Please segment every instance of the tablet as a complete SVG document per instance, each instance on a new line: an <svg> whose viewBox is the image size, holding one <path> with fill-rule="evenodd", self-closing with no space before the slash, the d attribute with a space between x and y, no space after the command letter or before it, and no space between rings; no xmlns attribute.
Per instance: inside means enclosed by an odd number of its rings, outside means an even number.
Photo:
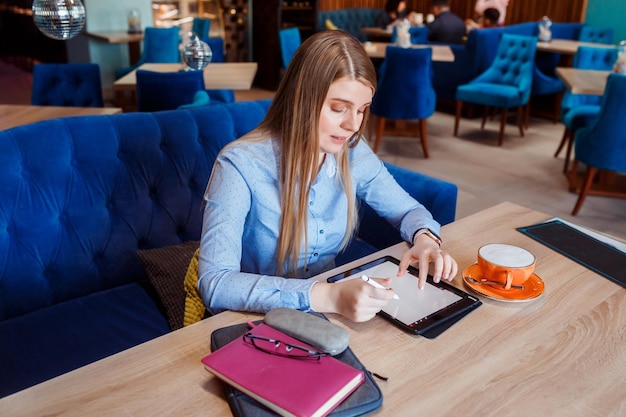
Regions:
<svg viewBox="0 0 626 417"><path fill-rule="evenodd" d="M407 332L433 338L468 313L482 304L477 298L443 281L434 284L431 274L429 275L423 291L418 290L418 269L410 266L406 274L400 278L396 276L398 270L399 260L390 256L386 256L328 278L328 282L336 282L340 280L359 278L363 275L373 278L392 278L391 287L400 299L392 299L378 314Z"/></svg>

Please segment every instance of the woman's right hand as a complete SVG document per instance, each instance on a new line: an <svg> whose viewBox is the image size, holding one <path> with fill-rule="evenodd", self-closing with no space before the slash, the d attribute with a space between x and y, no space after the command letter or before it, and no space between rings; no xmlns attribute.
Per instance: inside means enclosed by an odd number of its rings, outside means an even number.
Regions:
<svg viewBox="0 0 626 417"><path fill-rule="evenodd" d="M331 313L337 313L353 321L358 322L366 321L374 317L388 302L394 296L393 290L379 289L372 286L360 279L351 279L334 283L325 283L319 282L312 287L310 296L311 298L311 306L316 312ZM385 279L376 279L382 286L387 287L391 285L391 278Z"/></svg>

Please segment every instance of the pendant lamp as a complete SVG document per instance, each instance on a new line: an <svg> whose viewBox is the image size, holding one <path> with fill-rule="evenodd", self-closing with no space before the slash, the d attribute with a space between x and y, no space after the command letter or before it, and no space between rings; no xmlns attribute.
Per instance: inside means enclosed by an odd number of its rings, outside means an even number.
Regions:
<svg viewBox="0 0 626 417"><path fill-rule="evenodd" d="M211 62L212 56L212 51L208 44L201 40L199 38L195 33L191 32L189 34L189 42L184 47L182 55L184 62L190 70L202 70Z"/></svg>
<svg viewBox="0 0 626 417"><path fill-rule="evenodd" d="M32 10L34 22L38 29L45 35L53 39L62 40L70 39L79 33L85 25L86 19L85 8L80 0L33 0Z"/></svg>

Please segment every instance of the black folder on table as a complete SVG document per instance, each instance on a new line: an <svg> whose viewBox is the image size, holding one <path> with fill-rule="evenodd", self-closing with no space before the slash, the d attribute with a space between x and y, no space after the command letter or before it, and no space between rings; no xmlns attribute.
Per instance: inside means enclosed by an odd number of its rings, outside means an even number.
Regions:
<svg viewBox="0 0 626 417"><path fill-rule="evenodd" d="M626 288L626 254L618 249L587 234L559 220L553 220L546 222L519 228L517 230L606 278Z"/></svg>

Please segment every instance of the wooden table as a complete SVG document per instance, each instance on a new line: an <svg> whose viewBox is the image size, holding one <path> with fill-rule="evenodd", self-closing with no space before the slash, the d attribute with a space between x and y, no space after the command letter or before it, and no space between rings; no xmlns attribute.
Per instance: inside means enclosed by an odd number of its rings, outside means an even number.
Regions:
<svg viewBox="0 0 626 417"><path fill-rule="evenodd" d="M50 106L14 105L8 105L0 104L0 130L2 130L39 121L63 117L83 115L101 115L121 113L122 108L100 107L72 107Z"/></svg>
<svg viewBox="0 0 626 417"><path fill-rule="evenodd" d="M615 48L615 45L588 42L566 39L553 39L549 42L538 41L536 49L538 51L560 53L566 55L575 55L579 46L585 46L601 48Z"/></svg>
<svg viewBox="0 0 626 417"><path fill-rule="evenodd" d="M211 63L203 70L206 89L219 89L248 90L251 88L258 66L257 62L228 62L226 63ZM136 71L135 69L113 83L113 89L116 95L119 107L125 108L125 91L136 92ZM182 68L182 64L160 64L150 63L139 66L138 69L162 72L174 72L178 71Z"/></svg>
<svg viewBox="0 0 626 417"><path fill-rule="evenodd" d="M604 93L608 77L611 72L609 71L593 70L588 70L566 67L557 67L555 71L558 77L563 81L569 91L574 94L585 94L602 96Z"/></svg>
<svg viewBox="0 0 626 417"><path fill-rule="evenodd" d="M523 246L538 258L536 272L545 282L545 293L538 299L525 303L508 303L482 298L484 304L432 341L405 333L378 317L363 323L354 323L335 315L328 316L350 332L352 349L369 370L388 377L389 381L379 383L384 395L383 408L373 415L388 416L552 416L623 416L626 409L626 290L518 232L515 228L546 220L549 216L507 202L445 226L441 234L449 251L454 254L462 269L475 262L478 247L487 243L500 242ZM0 400L0 416L120 416L125 415L176 416L231 416L224 390L217 379L203 368L199 360L210 351L210 333L217 328L261 317L254 314L226 312L58 377ZM364 258L372 259L384 253L400 256L407 247L404 243ZM457 276L452 284L464 289L461 277ZM319 276L324 278L333 274L335 270Z"/></svg>
<svg viewBox="0 0 626 417"><path fill-rule="evenodd" d="M393 32L379 27L365 27L360 29L361 32L367 35L372 38L376 39L380 38L391 39Z"/></svg>
<svg viewBox="0 0 626 417"><path fill-rule="evenodd" d="M141 43L144 38L144 33L130 34L126 31L100 31L90 32L84 32L87 36L96 40L112 44L123 43L128 43L129 60L131 65L135 64L140 59L141 53Z"/></svg>
<svg viewBox="0 0 626 417"><path fill-rule="evenodd" d="M450 47L446 45L415 44L414 44L412 44L410 48L432 48L432 61L453 62L455 58L453 53ZM387 46L394 46L394 44L389 42L368 42L363 44L364 47L369 57L374 58L384 58L386 53Z"/></svg>

